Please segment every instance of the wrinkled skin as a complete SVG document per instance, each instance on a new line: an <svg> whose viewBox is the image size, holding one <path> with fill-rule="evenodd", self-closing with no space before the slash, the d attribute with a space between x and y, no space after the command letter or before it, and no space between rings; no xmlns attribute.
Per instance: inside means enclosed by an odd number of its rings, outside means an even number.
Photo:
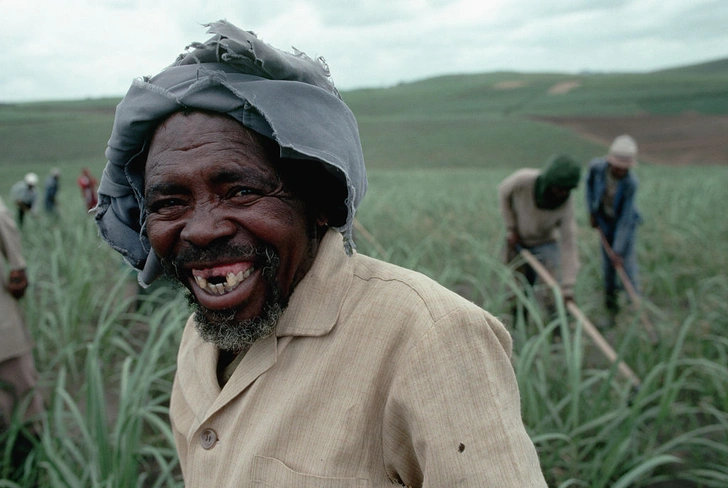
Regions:
<svg viewBox="0 0 728 488"><path fill-rule="evenodd" d="M620 180L626 177L629 172L629 166L632 162L631 158L623 158L615 156L610 156L608 170L614 179Z"/></svg>
<svg viewBox="0 0 728 488"><path fill-rule="evenodd" d="M302 200L288 191L278 174L276 156L265 149L258 136L234 120L222 115L193 112L174 114L158 127L150 144L145 173L145 191L148 235L153 249L175 276L190 292L192 301L198 305L198 313L214 325L226 315L234 327L244 327L265 315L273 300L284 308L296 285L311 267L319 242L317 225L324 217L314 219Z"/></svg>

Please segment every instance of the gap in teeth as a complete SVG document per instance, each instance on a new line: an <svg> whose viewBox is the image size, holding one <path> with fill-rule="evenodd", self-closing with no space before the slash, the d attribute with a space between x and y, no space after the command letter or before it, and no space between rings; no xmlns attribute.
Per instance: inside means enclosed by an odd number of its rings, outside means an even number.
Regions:
<svg viewBox="0 0 728 488"><path fill-rule="evenodd" d="M205 278L198 276L193 276L198 286L209 293L220 295L227 293L233 290L252 273L253 269L252 266L246 270L238 272L237 274L231 273L224 277L225 282L212 284Z"/></svg>

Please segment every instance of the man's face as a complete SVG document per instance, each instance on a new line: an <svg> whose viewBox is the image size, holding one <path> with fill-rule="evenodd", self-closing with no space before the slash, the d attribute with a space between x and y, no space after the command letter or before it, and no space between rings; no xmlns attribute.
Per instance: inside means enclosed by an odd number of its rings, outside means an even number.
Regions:
<svg viewBox="0 0 728 488"><path fill-rule="evenodd" d="M558 202L562 203L566 201L570 195L571 189L572 188L555 185L549 185L546 189L547 198L551 199L554 202Z"/></svg>
<svg viewBox="0 0 728 488"><path fill-rule="evenodd" d="M317 249L317 243L303 201L286 191L275 169L274 164L255 135L236 121L224 116L194 112L173 115L158 128L150 145L145 172L145 196L148 215L146 228L152 247L168 269L190 292L192 302L198 306L197 317L209 327L244 328L267 315L271 307L284 308L295 286L310 268Z"/></svg>
<svg viewBox="0 0 728 488"><path fill-rule="evenodd" d="M627 165L631 163L631 158L622 158L615 156L611 156L609 162L609 170L612 176L616 179L620 180L627 176L629 169ZM615 164L611 159L615 160L619 164Z"/></svg>

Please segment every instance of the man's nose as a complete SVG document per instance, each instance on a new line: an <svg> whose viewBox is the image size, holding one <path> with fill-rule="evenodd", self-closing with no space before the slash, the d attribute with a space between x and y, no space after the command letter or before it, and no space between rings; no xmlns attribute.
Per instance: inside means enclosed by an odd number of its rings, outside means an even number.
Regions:
<svg viewBox="0 0 728 488"><path fill-rule="evenodd" d="M218 239L231 236L236 232L236 224L228 218L228 216L217 207L212 205L198 205L191 212L180 235L182 239L191 243L198 247L204 247Z"/></svg>

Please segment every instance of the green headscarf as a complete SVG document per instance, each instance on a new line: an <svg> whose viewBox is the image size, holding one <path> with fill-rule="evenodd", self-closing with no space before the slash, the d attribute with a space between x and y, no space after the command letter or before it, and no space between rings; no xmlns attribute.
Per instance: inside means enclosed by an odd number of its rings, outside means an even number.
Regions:
<svg viewBox="0 0 728 488"><path fill-rule="evenodd" d="M536 205L540 208L546 208L551 209L556 208L564 203L563 201L558 202L550 201L546 196L546 189L550 186L555 186L571 190L579 185L581 169L580 166L574 159L567 155L559 155L551 158L542 172L540 176L537 177L534 190L534 194Z"/></svg>

